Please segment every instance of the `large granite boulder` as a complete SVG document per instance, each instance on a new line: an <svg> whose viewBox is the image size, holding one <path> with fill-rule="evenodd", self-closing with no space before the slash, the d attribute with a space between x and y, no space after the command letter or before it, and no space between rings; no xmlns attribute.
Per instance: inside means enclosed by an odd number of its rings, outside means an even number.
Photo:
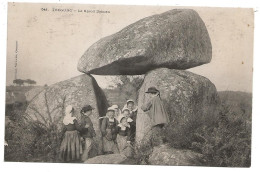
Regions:
<svg viewBox="0 0 260 172"><path fill-rule="evenodd" d="M26 101L29 102L33 100L33 99L37 97L37 95L38 95L43 91L45 87L41 86L37 86L35 87L34 87L25 93Z"/></svg>
<svg viewBox="0 0 260 172"><path fill-rule="evenodd" d="M127 158L127 157L121 154L106 154L108 155L103 155L97 156L93 158L91 158L85 161L84 163L89 164L120 164L124 162Z"/></svg>
<svg viewBox="0 0 260 172"><path fill-rule="evenodd" d="M144 92L150 87L154 86L160 91L160 95L166 109L168 113L170 118L170 122L166 128L165 135L171 138L168 139L174 142L184 139L187 135L195 131L195 127L203 125L210 125L217 120L218 116L218 109L220 101L215 85L208 79L204 77L187 71L169 69L163 68L159 68L161 69L154 70L148 73L145 78L142 86L139 91L138 105L139 107L137 117L137 123L136 138L137 142L141 142L145 138L149 138L149 135L151 135L151 123L149 113L142 111L141 107L148 99L148 95ZM188 141L182 140L185 142L190 142Z"/></svg>
<svg viewBox="0 0 260 172"><path fill-rule="evenodd" d="M33 98L29 104L25 113L30 121L36 121L48 127L52 127L53 125L57 128L57 132L61 131L63 125L62 121L65 114L64 113L66 106L71 105L75 108L75 114L77 118L79 123L81 122L81 116L80 111L82 107L88 104L95 108L92 115L90 117L92 121L97 135L94 142L96 153L101 153L102 149L102 143L99 120L99 116L104 116L107 108L107 102L106 98L103 93L103 92L97 84L96 80L92 76L85 74L57 83L46 88Z"/></svg>
<svg viewBox="0 0 260 172"><path fill-rule="evenodd" d="M164 67L172 69L186 69L201 65L210 62L212 57L212 50L210 38L206 26L196 11L189 9L174 9L158 15L154 15L140 20L124 28L120 31L114 34L101 39L88 48L81 58L78 63L78 69L80 72L100 75L131 75L144 74L148 71L160 67Z"/></svg>
<svg viewBox="0 0 260 172"><path fill-rule="evenodd" d="M190 150L186 150L176 149L173 148L168 145L159 145L161 146L154 147L153 150L152 154L149 157L149 164L154 165L161 165L180 166L199 166L203 165L204 160L202 155L198 153L194 152Z"/></svg>

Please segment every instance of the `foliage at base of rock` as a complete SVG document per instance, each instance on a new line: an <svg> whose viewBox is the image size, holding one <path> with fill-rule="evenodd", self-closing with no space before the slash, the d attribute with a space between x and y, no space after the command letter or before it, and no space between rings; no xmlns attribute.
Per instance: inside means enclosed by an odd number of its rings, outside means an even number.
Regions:
<svg viewBox="0 0 260 172"><path fill-rule="evenodd" d="M20 105L15 104L11 107L9 107L8 114L6 114L6 118L10 119L6 126L5 135L5 139L8 143L8 145L5 149L5 161L26 162L59 162L59 152L60 144L62 137L61 133L56 131L58 129L53 126L49 128L44 127L42 124L36 121L28 121L25 112L27 105L26 103Z"/></svg>
<svg viewBox="0 0 260 172"><path fill-rule="evenodd" d="M209 166L234 167L250 167L251 163L251 127L252 123L251 114L246 112L251 111L251 106L248 102L243 99L250 99L250 96L243 96L243 98L239 100L233 101L228 98L226 99L222 99L222 104L219 118L216 124L211 126L201 126L197 128L193 136L191 149L201 153L206 161L205 165ZM237 98L239 98L239 94L237 93Z"/></svg>

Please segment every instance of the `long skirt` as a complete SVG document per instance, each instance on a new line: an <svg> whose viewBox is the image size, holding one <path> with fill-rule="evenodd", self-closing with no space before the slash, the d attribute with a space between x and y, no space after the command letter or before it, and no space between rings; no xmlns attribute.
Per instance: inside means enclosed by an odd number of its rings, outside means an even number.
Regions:
<svg viewBox="0 0 260 172"><path fill-rule="evenodd" d="M74 130L76 131L67 131L66 130L65 135L61 144L60 151L60 155L62 160L66 162L72 161L79 160L82 153L82 145L80 139L80 135L79 137L78 131Z"/></svg>
<svg viewBox="0 0 260 172"><path fill-rule="evenodd" d="M112 153L116 154L114 153L119 153L117 145L115 141L113 140L109 140L105 137L103 137L103 151L106 153Z"/></svg>
<svg viewBox="0 0 260 172"><path fill-rule="evenodd" d="M127 136L125 136L117 135L117 141L119 152L119 153L124 155L128 157L131 157L133 153L133 150L132 145L128 144L127 141Z"/></svg>

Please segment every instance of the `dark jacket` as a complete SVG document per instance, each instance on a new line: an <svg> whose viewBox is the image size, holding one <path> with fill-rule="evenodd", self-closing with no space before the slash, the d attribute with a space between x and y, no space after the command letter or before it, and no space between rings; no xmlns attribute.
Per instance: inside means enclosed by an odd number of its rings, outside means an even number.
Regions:
<svg viewBox="0 0 260 172"><path fill-rule="evenodd" d="M132 122L136 123L137 114L137 110L135 111L130 112L130 118L134 121Z"/></svg>
<svg viewBox="0 0 260 172"><path fill-rule="evenodd" d="M122 130L120 126L117 126L117 134L123 136L127 136L127 141L131 141L131 131L129 127L125 127L127 128L124 130Z"/></svg>
<svg viewBox="0 0 260 172"><path fill-rule="evenodd" d="M110 122L108 118L106 117L104 118L103 118L101 126L101 130L102 136L107 138L107 140L114 140L116 139L117 131L117 127L118 123L116 119L114 119L114 122Z"/></svg>
<svg viewBox="0 0 260 172"><path fill-rule="evenodd" d="M82 115L81 132L80 130L81 137L86 138L92 138L96 136L95 130L94 130L92 121L91 120L88 116ZM85 128L86 123L87 124L90 126L87 128Z"/></svg>
<svg viewBox="0 0 260 172"><path fill-rule="evenodd" d="M134 119L130 118L134 121L130 122L128 122L130 126L130 130L129 128L130 132L130 140L134 142L135 141L136 129L136 116Z"/></svg>
<svg viewBox="0 0 260 172"><path fill-rule="evenodd" d="M152 122L153 127L154 126L160 124L165 124L169 123L169 118L168 114L165 109L162 101L160 97L158 96L156 96L142 106L141 109L145 112L150 111L148 112Z"/></svg>

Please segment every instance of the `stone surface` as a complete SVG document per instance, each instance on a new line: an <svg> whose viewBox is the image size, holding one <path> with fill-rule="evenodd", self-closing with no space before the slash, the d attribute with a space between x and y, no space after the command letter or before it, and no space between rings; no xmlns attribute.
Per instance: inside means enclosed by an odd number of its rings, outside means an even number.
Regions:
<svg viewBox="0 0 260 172"><path fill-rule="evenodd" d="M160 67L165 67L173 69L186 69L201 65L210 62L212 57L212 50L210 38L206 26L198 14L198 13L190 9L174 9L158 15L154 15L140 20L124 28L120 31L114 34L101 39L88 48L81 58L78 63L78 70L81 72L102 75L131 75L144 74L148 71Z"/></svg>
<svg viewBox="0 0 260 172"><path fill-rule="evenodd" d="M45 87L41 86L36 86L38 87L35 87L25 93L26 101L28 102L32 101L36 96L37 98L37 94L38 95L43 91Z"/></svg>
<svg viewBox="0 0 260 172"><path fill-rule="evenodd" d="M198 166L202 165L203 161L202 155L198 153L194 152L190 150L184 150L171 148L170 146L166 145L162 145L160 146L154 147L153 152L149 157L149 163L152 165L161 165L180 166Z"/></svg>
<svg viewBox="0 0 260 172"><path fill-rule="evenodd" d="M154 86L159 89L161 94L161 98L168 113L170 117L170 123L174 123L177 130L182 130L181 126L186 126L190 123L196 120L197 123L201 124L210 125L210 121L216 120L218 112L218 107L220 100L216 89L214 84L208 79L202 76L186 71L162 68L160 69L154 70L148 73L145 78L142 86L139 91L138 105L139 107L137 117L137 124L136 139L139 143L144 137L144 136L149 134L151 130L151 124L149 116L149 113L143 112L140 107L148 100L148 95L144 93L148 88ZM194 132L192 130L188 132Z"/></svg>
<svg viewBox="0 0 260 172"><path fill-rule="evenodd" d="M119 154L109 154L107 155L103 155L97 156L93 158L91 158L85 161L84 163L89 164L120 164L124 162L127 158L126 156Z"/></svg>
<svg viewBox="0 0 260 172"><path fill-rule="evenodd" d="M66 106L71 105L75 108L75 114L80 124L81 118L80 111L82 107L88 104L95 108L92 115L90 117L92 121L97 135L95 139L94 146L97 153L101 153L99 152L102 151L102 143L99 120L98 118L105 115L105 112L107 108L107 101L105 96L93 77L85 74L63 81L47 87L30 102L25 113L29 116L29 120L37 121L49 127L53 125L56 126L58 131L60 131L63 125L62 121L64 116L64 111Z"/></svg>

